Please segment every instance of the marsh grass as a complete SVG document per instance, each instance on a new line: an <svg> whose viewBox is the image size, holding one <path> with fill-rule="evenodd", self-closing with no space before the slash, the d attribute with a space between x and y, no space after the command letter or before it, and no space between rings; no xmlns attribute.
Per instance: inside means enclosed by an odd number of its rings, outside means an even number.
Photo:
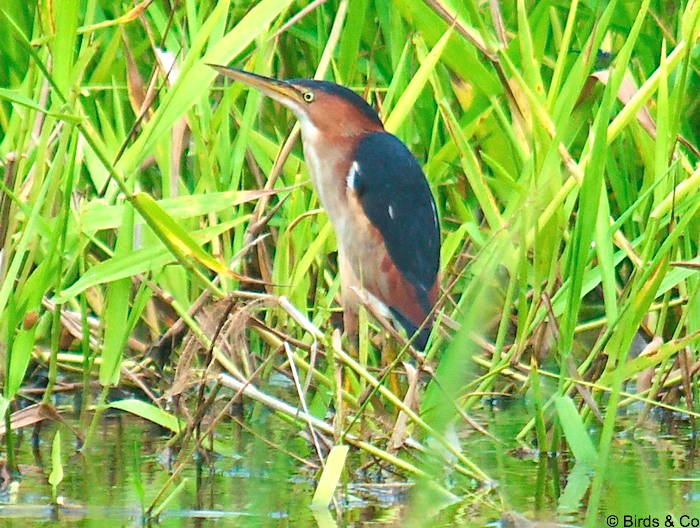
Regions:
<svg viewBox="0 0 700 528"><path fill-rule="evenodd" d="M318 468L332 445L349 444L363 452L363 465L387 467L419 482L413 510L433 496L447 501L474 493L499 496L488 476L461 447L452 431L488 434L488 426L469 417L493 393L526 394L531 419L515 437L518 443L548 451L569 450L575 462L565 489L559 489L557 467L551 476L560 510L587 509L587 522L595 526L621 407L643 401L638 426L653 406L695 418L700 321L699 76L700 2L498 2L333 0L309 5L289 0L127 3L69 0L36 5L11 0L0 7L0 351L4 357L2 409L6 431L51 418L52 393L71 384L82 396L83 454L89 456L94 430L105 407L135 414L171 430L184 462L195 450L232 451L216 429L240 400L246 404L235 418L242 428L267 408L296 425L309 444L290 456ZM350 86L377 107L388 129L403 139L422 163L439 207L442 231L442 288L436 326L424 357L414 354L405 337L371 311L362 311L359 345L353 352L337 330L339 285L333 232L311 188L292 115L251 91L219 79L207 63L230 64L281 77L323 77ZM155 516L184 485L176 468L159 496L141 498ZM275 392L271 379L286 377L294 389ZM6 457L13 470L13 434L5 434ZM37 383L46 388L39 402L27 389ZM19 408L35 402L33 414Z"/></svg>

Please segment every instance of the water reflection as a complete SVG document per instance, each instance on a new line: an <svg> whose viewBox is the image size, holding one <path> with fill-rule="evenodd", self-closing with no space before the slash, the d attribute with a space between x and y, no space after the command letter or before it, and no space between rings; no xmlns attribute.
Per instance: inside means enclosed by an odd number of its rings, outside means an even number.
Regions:
<svg viewBox="0 0 700 528"><path fill-rule="evenodd" d="M187 481L168 503L157 523L157 527L264 526L425 526L428 517L430 526L483 525L547 526L583 523L587 496L569 512L562 510L561 495L571 477L572 462L565 453L539 453L534 446L517 446L512 439L529 418L524 401L516 400L506 407L495 407L479 419L488 425L494 439L467 429L457 435L471 458L499 482L495 490L475 490L455 475L445 475L446 483L459 499L451 503L439 503L419 483L418 487L352 450L349 467L364 469L347 473L332 510L312 511L309 506L314 491L316 470L269 446L271 442L302 458L314 459L308 444L294 429L263 415L253 427L254 433L242 431L233 424L219 427L217 439L228 442L238 454L233 457L214 455L192 457L178 481ZM178 453L177 446L170 446L171 434L130 415L121 414L103 419L93 451L81 456L71 434L62 434L65 476L58 489L64 504L56 509L51 504L50 470L51 444L57 425L45 425L35 436L26 431L17 435L18 455L22 478L3 489L0 499L0 526L11 528L31 526L84 526L88 527L143 526L142 513L167 481ZM689 424L674 420L672 436L668 424L654 420L645 427L619 434L613 446L613 459L603 505L605 514L680 518L684 514L700 517L700 474L695 467L696 444ZM591 436L598 434L593 426Z"/></svg>

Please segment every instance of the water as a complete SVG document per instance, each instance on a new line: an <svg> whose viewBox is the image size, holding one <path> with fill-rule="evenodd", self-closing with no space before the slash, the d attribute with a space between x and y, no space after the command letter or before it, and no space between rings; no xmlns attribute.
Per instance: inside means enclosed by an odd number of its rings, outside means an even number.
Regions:
<svg viewBox="0 0 700 528"><path fill-rule="evenodd" d="M407 518L426 520L424 526L481 526L497 522L507 510L532 519L537 517L578 525L582 523L587 495L572 511L562 512L560 495L565 492L575 462L563 454L541 455L535 451L517 449L513 437L528 418L522 403L517 401L504 410L494 410L477 417L500 442L464 428L459 435L467 454L499 483L495 490L468 490L458 476L444 474L443 483L461 496L457 502L438 508L433 501L427 509L412 503L411 483L387 469L380 469L365 455L352 452L342 489L338 490L336 507L327 515L312 512L309 506L315 487L316 471L272 446L281 447L311 462L316 461L307 443L282 422L264 412L252 426L259 434L240 431L235 425L219 426L217 438L234 447L238 456L191 457L177 482L187 481L167 505L155 525L165 527L252 526L404 526ZM58 490L64 504L60 509L51 508L51 486L47 483L51 467L51 443L58 425L45 423L34 441L28 429L18 437L18 460L23 477L0 495L0 526L9 528L33 526L142 527L142 511L166 484L178 453L167 445L172 435L149 423L124 413L103 418L93 449L88 455L77 455L74 437L66 426L61 426L65 476ZM647 427L618 435L613 446L610 485L605 489L602 522L610 515L619 516L619 525L641 526L656 519L662 527L667 514L676 526L693 526L693 519L700 518L700 474L697 469L695 441L688 422L650 420ZM519 526L536 526L521 518Z"/></svg>

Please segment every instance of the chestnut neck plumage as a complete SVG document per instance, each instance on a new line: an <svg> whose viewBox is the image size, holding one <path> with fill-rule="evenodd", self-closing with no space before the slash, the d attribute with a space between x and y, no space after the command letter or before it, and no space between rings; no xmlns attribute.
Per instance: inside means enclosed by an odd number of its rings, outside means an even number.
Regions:
<svg viewBox="0 0 700 528"><path fill-rule="evenodd" d="M346 177L352 163L357 144L366 134L385 130L377 117L372 119L364 113L357 111L351 103L340 99L334 106L336 110L332 116L317 112L294 111L300 123L304 153L312 181L322 205L332 220L336 231L343 231L347 226L349 219L345 218L348 209L344 207L346 199Z"/></svg>

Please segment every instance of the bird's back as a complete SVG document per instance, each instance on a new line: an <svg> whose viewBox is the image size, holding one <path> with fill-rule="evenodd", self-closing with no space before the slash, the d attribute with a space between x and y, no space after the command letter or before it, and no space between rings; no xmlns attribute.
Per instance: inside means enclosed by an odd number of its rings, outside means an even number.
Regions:
<svg viewBox="0 0 700 528"><path fill-rule="evenodd" d="M377 269L363 272L378 275L362 278L369 290L391 310L397 320L411 333L419 327L431 311L436 300L439 265L440 242L439 227L435 203L426 179L416 159L399 139L387 132L376 132L363 137L357 144L354 154L353 174L349 181L366 217L381 237L387 256ZM422 340L428 338L424 333Z"/></svg>

